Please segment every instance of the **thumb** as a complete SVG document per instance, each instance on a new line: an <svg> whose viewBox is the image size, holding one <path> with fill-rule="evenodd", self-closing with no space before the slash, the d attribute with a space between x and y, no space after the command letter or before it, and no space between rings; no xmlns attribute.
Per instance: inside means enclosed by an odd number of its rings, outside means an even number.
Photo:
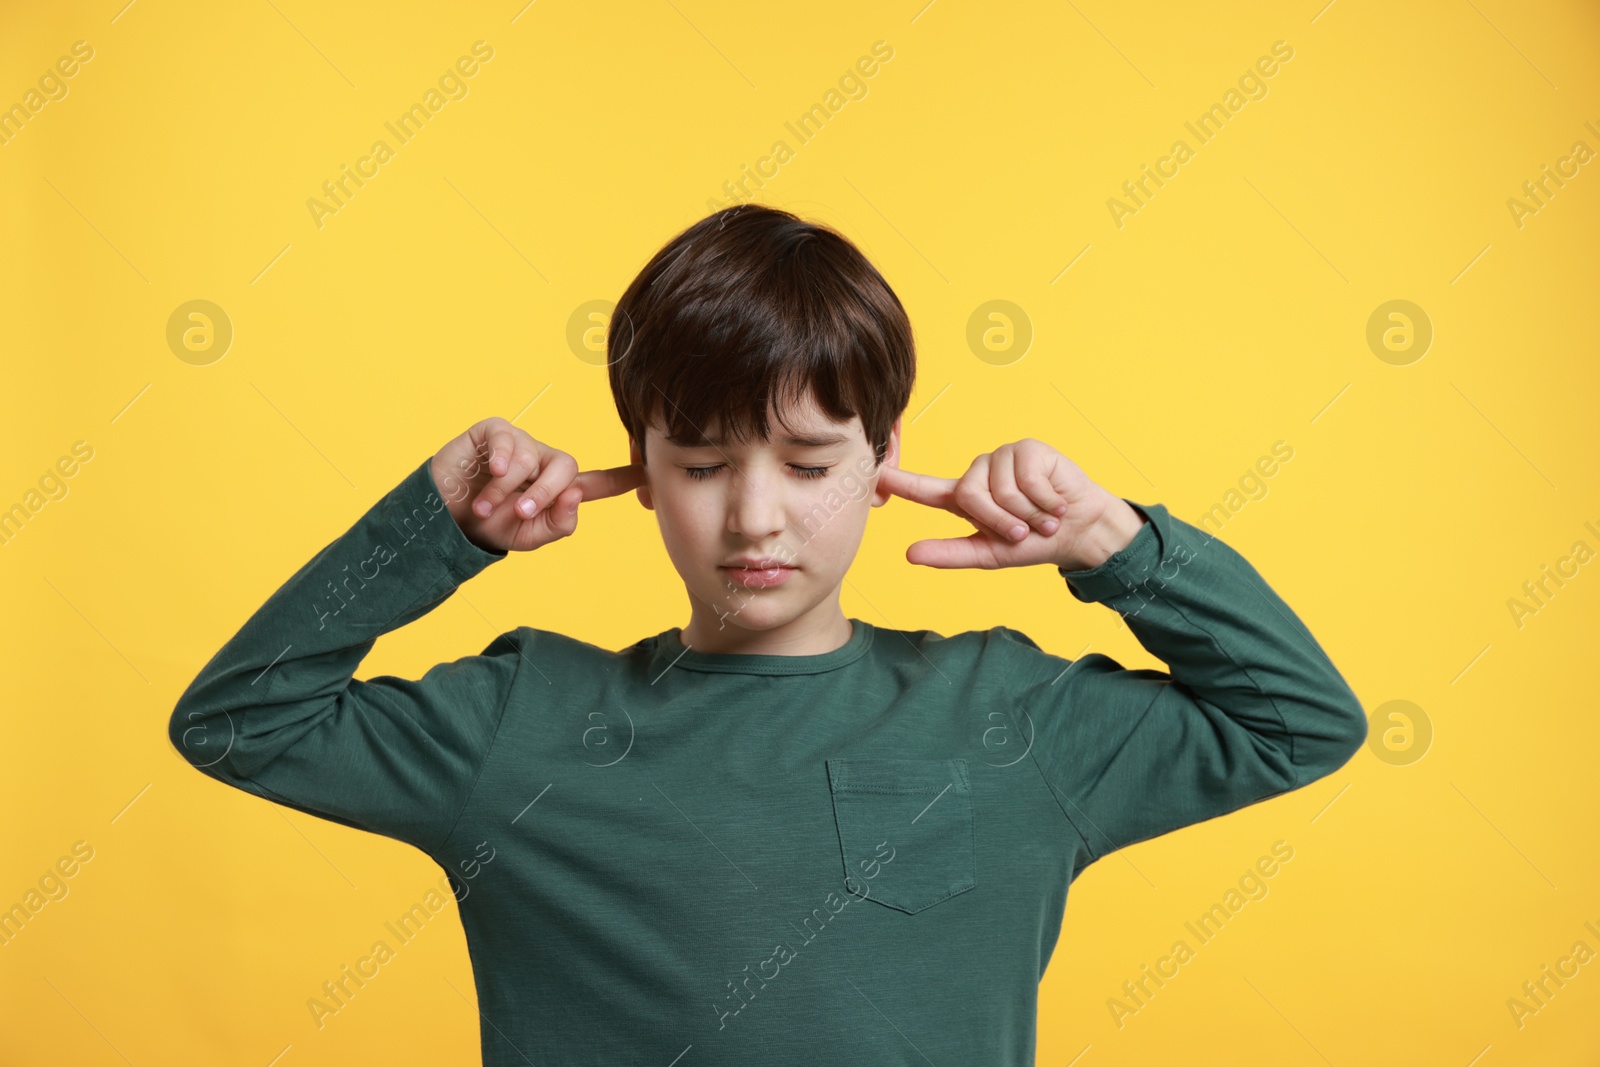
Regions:
<svg viewBox="0 0 1600 1067"><path fill-rule="evenodd" d="M553 529L559 531L559 536L569 536L576 530L579 506L583 496L581 488L573 486L558 495L553 507L550 520Z"/></svg>
<svg viewBox="0 0 1600 1067"><path fill-rule="evenodd" d="M960 538L927 539L914 542L906 551L907 561L915 564L943 569L966 568L994 569L1006 565L997 557L995 541L981 532Z"/></svg>
<svg viewBox="0 0 1600 1067"><path fill-rule="evenodd" d="M530 522L537 528L534 536L537 548L574 534L577 524L577 511L582 491L574 485L564 490Z"/></svg>

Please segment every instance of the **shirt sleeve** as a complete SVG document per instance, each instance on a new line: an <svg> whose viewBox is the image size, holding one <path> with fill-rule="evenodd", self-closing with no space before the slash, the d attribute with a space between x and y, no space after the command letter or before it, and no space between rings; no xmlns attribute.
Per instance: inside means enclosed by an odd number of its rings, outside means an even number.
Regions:
<svg viewBox="0 0 1600 1067"><path fill-rule="evenodd" d="M1308 784L1339 769L1363 746L1368 730L1363 706L1305 625L1238 552L1205 531L1173 517L1164 506L1127 502L1147 520L1129 544L1092 570L1057 569L1078 601L1104 604L1119 612L1138 641L1170 670L1128 669L1101 652L1070 660L1045 653L1026 635L1001 628L1011 652L1022 659L1012 686L1019 727L1033 742L1030 752L1087 850L1078 870L1119 848L1224 814Z"/></svg>
<svg viewBox="0 0 1600 1067"><path fill-rule="evenodd" d="M519 631L503 632L479 654L436 665L417 680L382 675L362 682L351 677L380 635L420 617L448 598L458 585L507 554L481 549L466 538L438 495L426 461L284 583L203 668L180 698L169 720L169 740L187 761L210 777L304 812L413 844L431 855L446 841L472 790L523 660Z"/></svg>

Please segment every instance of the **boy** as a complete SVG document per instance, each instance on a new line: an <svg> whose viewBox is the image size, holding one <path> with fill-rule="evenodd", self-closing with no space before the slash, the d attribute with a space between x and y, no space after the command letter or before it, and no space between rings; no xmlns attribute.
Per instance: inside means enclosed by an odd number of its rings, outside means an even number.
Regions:
<svg viewBox="0 0 1600 1067"><path fill-rule="evenodd" d="M1037 988L1056 941L1071 880L1116 849L1296 789L1339 769L1367 735L1363 707L1306 628L1239 553L1154 504L1134 504L1105 491L1058 451L1030 438L979 456L959 481L899 470L900 422L915 377L911 329L898 299L858 250L832 229L747 204L710 215L664 246L628 288L612 317L610 382L631 445L629 466L580 472L574 459L497 417L479 422L417 468L282 586L197 676L170 716L171 742L204 773L278 803L413 844L448 871L474 964L485 1064L1033 1064ZM690 599L690 621L616 652L525 625L417 679L351 677L377 637L427 613L488 564L573 534L579 503L632 491L651 510ZM1077 601L1111 606L1172 673L1126 669L1099 652L1068 662L1005 626L953 635L879 628L841 613L840 588L871 511L895 495L968 518L973 535L914 543L907 560L930 567L1054 566Z"/></svg>

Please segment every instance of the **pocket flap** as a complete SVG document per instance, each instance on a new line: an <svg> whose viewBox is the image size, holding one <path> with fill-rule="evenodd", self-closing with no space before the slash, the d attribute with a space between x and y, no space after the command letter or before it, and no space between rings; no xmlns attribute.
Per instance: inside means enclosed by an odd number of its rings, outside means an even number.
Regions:
<svg viewBox="0 0 1600 1067"><path fill-rule="evenodd" d="M964 759L881 759L835 758L826 763L844 867L846 889L853 894L913 914L975 887L976 848L973 804L967 765Z"/></svg>

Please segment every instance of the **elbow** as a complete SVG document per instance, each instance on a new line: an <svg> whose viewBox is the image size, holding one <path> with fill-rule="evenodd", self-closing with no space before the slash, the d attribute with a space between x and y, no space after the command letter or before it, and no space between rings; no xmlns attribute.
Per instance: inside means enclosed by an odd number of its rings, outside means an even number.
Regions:
<svg viewBox="0 0 1600 1067"><path fill-rule="evenodd" d="M1326 773L1331 773L1343 767L1365 747L1369 730L1365 711L1358 701L1354 701L1345 709L1341 721L1344 725L1344 731L1341 736L1342 747L1335 750L1337 761Z"/></svg>
<svg viewBox="0 0 1600 1067"><path fill-rule="evenodd" d="M1331 712L1342 726L1341 737L1344 747L1336 769L1348 762L1366 745L1369 733L1368 717L1361 701L1341 675L1337 680L1336 690L1340 698L1333 703Z"/></svg>
<svg viewBox="0 0 1600 1067"><path fill-rule="evenodd" d="M1348 720L1349 726L1348 742L1350 751L1347 759L1351 758L1365 746L1369 735L1369 726L1366 713L1359 700L1354 700Z"/></svg>
<svg viewBox="0 0 1600 1067"><path fill-rule="evenodd" d="M206 709L185 699L180 700L169 717L167 728L169 742L177 752L190 766L213 777L220 776L222 762L232 750L234 739L233 720L225 710Z"/></svg>
<svg viewBox="0 0 1600 1067"><path fill-rule="evenodd" d="M1297 765L1298 785L1302 786L1335 773L1351 761L1366 745L1369 729L1366 713L1359 700L1347 687L1340 685L1343 692L1339 698L1320 703L1314 708L1315 729L1299 734L1294 741L1294 760Z"/></svg>
<svg viewBox="0 0 1600 1067"><path fill-rule="evenodd" d="M177 753L192 765L195 763L190 746L190 738L201 742L206 728L203 722L204 713L197 709L193 709L181 698L169 717L167 724L167 733L169 742Z"/></svg>

